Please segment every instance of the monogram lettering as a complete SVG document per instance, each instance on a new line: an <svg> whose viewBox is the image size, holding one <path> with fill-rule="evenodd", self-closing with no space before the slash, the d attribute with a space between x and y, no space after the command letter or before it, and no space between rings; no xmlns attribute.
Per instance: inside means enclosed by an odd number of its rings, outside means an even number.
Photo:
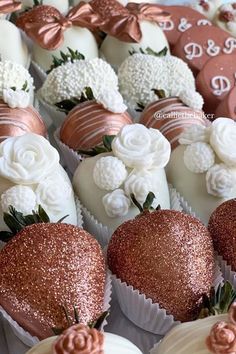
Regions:
<svg viewBox="0 0 236 354"><path fill-rule="evenodd" d="M206 51L208 55L213 56L217 56L220 52L221 48L218 46L216 46L215 42L213 40L209 39L208 42L208 47Z"/></svg>
<svg viewBox="0 0 236 354"><path fill-rule="evenodd" d="M206 26L207 25L212 26L212 24L209 20L205 19L200 19L199 21L198 19L197 26Z"/></svg>
<svg viewBox="0 0 236 354"><path fill-rule="evenodd" d="M225 48L223 50L224 53L227 54L231 54L234 50L235 48L236 50L236 38L230 37L226 39L225 44Z"/></svg>
<svg viewBox="0 0 236 354"><path fill-rule="evenodd" d="M192 60L192 59L201 57L203 55L203 51L202 46L196 43L190 43L186 45L185 45L184 49L186 56L186 57L188 60Z"/></svg>
<svg viewBox="0 0 236 354"><path fill-rule="evenodd" d="M213 94L216 96L221 96L223 93L228 92L231 88L230 80L226 77L224 76L214 76L211 81L211 85L213 90Z"/></svg>
<svg viewBox="0 0 236 354"><path fill-rule="evenodd" d="M190 28L192 27L192 25L190 22L189 24L186 18L181 18L180 21L180 25L179 23L178 29L179 31L184 32Z"/></svg>
<svg viewBox="0 0 236 354"><path fill-rule="evenodd" d="M160 22L158 23L162 30L165 31L170 31L174 29L174 22L171 20L169 20L165 22Z"/></svg>

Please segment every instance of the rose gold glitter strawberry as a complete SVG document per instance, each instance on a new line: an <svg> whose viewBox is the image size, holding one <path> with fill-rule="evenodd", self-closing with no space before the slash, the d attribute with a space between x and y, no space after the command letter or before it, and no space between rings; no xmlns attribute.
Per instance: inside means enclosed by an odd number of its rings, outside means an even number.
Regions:
<svg viewBox="0 0 236 354"><path fill-rule="evenodd" d="M52 328L67 328L67 321L62 307L67 309L70 319L74 319L74 307L76 307L81 323L86 324L98 318L103 311L103 307L105 280L105 264L101 248L95 239L85 231L72 225L62 224L45 224L41 223L26 227L9 242L0 253L0 304L9 315L21 326L32 335L42 339L53 335Z"/></svg>
<svg viewBox="0 0 236 354"><path fill-rule="evenodd" d="M117 229L113 235L108 247L108 263L109 267L114 274L123 281L137 289L148 298L152 299L154 303L159 303L160 307L166 309L168 313L173 315L176 320L185 321L194 319L198 313L203 294L209 293L213 280L213 274L214 260L212 240L206 227L197 219L184 213L172 210L159 210L151 213L145 212L133 220L127 221Z"/></svg>

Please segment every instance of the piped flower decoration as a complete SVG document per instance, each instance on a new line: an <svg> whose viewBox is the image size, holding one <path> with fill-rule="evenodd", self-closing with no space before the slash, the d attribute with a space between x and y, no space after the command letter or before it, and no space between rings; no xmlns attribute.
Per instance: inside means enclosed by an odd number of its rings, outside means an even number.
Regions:
<svg viewBox="0 0 236 354"><path fill-rule="evenodd" d="M179 143L186 146L184 153L184 162L187 169L194 173L206 173L206 188L208 193L216 197L225 198L230 197L232 191L236 180L236 151L235 147L236 135L236 124L232 119L224 118L218 118L208 127L202 127L192 126L183 132L179 139Z"/></svg>
<svg viewBox="0 0 236 354"><path fill-rule="evenodd" d="M236 352L236 324L235 320L236 316L236 302L231 307L229 311L228 322L224 321L218 322L213 326L208 337L207 336L206 343L207 347L211 353L216 354L232 354Z"/></svg>

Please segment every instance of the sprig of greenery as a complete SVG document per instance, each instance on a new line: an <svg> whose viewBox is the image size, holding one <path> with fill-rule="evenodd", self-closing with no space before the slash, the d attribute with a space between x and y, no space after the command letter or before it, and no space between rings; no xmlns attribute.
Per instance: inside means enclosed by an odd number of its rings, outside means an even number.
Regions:
<svg viewBox="0 0 236 354"><path fill-rule="evenodd" d="M80 98L72 98L68 100L64 100L55 104L56 107L60 109L59 110L66 113L67 114L74 108L79 104L83 103L87 101L91 101L95 100L92 89L89 87L85 87L84 90L81 95Z"/></svg>
<svg viewBox="0 0 236 354"><path fill-rule="evenodd" d="M161 99L166 98L166 95L165 90L161 89L154 89L150 90L153 91L158 98Z"/></svg>
<svg viewBox="0 0 236 354"><path fill-rule="evenodd" d="M76 324L80 324L80 318L77 307L75 306L73 306L73 320L70 319L70 317L68 309L64 306L62 306L62 309L64 313L65 319L66 317L67 326L63 328L61 328L53 327L52 330L54 334L54 335L58 335L62 334L65 330ZM91 322L87 324L89 328L94 328L98 330L100 330L102 325L104 321L107 317L109 313L108 312L104 312L96 321Z"/></svg>
<svg viewBox="0 0 236 354"><path fill-rule="evenodd" d="M133 48L133 49L129 51L129 54L132 55L139 53L147 55L152 55L158 57L162 57L166 56L168 52L168 48L166 47L163 48L160 52L156 52L149 47L148 47L144 50L141 48L140 47L138 51Z"/></svg>
<svg viewBox="0 0 236 354"><path fill-rule="evenodd" d="M227 313L229 309L232 304L236 299L236 292L230 282L226 281L224 284L220 284L217 289L216 291L214 287L211 288L210 294L209 296L205 294L203 296L203 301L201 310L198 318L204 318L209 316L213 316L221 314Z"/></svg>
<svg viewBox="0 0 236 354"><path fill-rule="evenodd" d="M73 63L78 60L85 60L85 56L82 54L77 50L75 50L75 51L68 47L67 46L68 53L63 53L65 52L60 51L60 57L52 56L53 58L53 62L50 68L46 73L48 74L53 70L58 67L67 63L67 62L71 62Z"/></svg>
<svg viewBox="0 0 236 354"><path fill-rule="evenodd" d="M23 213L17 211L13 206L9 206L9 212L3 214L3 218L5 223L11 231L1 231L0 234L0 240L4 242L8 242L9 241L19 232L27 226L34 224L41 223L50 223L50 219L46 212L42 207L40 204L37 212L33 211L32 210L32 214L24 216ZM69 215L66 215L58 221L58 223L62 222Z"/></svg>
<svg viewBox="0 0 236 354"><path fill-rule="evenodd" d="M23 85L21 89L23 91L27 92L28 94L29 90L28 85L28 81L26 80ZM10 88L14 91L15 91L18 89L14 86Z"/></svg>
<svg viewBox="0 0 236 354"><path fill-rule="evenodd" d="M154 193L153 192L149 192L143 205L143 206L138 202L134 195L135 194L131 194L131 199L134 205L139 209L140 213L147 212L157 211L161 209L160 205L157 206L157 208L153 208L152 205L155 198L156 198Z"/></svg>
<svg viewBox="0 0 236 354"><path fill-rule="evenodd" d="M102 144L101 146L97 146L93 148L90 150L78 150L78 153L82 155L92 156L96 156L102 153L107 153L112 151L112 141L114 140L115 136L116 135L104 135L102 139Z"/></svg>

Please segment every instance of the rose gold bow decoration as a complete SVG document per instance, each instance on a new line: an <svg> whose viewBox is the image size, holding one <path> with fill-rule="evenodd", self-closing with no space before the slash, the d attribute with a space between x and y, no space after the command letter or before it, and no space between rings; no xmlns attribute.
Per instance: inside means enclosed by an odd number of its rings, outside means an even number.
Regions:
<svg viewBox="0 0 236 354"><path fill-rule="evenodd" d="M20 28L34 41L38 43L42 48L50 50L55 50L63 43L64 37L63 33L67 29L73 26L73 25L87 28L93 30L102 24L102 21L100 15L95 13L89 3L82 2L70 10L67 16L63 16L57 9L51 6L44 5L36 6L31 10L22 14L18 19L16 24Z"/></svg>
<svg viewBox="0 0 236 354"><path fill-rule="evenodd" d="M115 0L92 0L90 3L95 12L99 13L104 20L104 24L99 28L106 33L117 38L118 39L125 42L140 42L142 38L142 32L140 26L140 21L144 20L148 21L157 22L164 22L170 19L170 15L164 11L155 4L143 3L139 4L135 3L130 3L125 7L123 6Z"/></svg>
<svg viewBox="0 0 236 354"><path fill-rule="evenodd" d="M20 1L8 0L0 0L0 14L6 14L11 13L15 11L17 11L21 9L21 5L22 5Z"/></svg>

